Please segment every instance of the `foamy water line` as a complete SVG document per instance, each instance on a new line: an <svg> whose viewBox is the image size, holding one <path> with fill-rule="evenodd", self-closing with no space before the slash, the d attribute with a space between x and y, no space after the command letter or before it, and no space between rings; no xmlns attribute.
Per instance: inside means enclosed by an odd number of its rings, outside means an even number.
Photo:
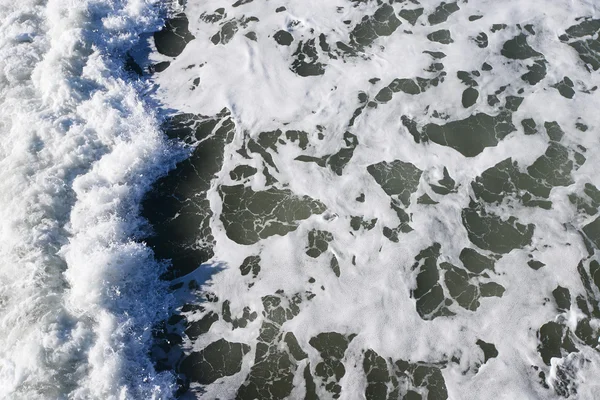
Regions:
<svg viewBox="0 0 600 400"><path fill-rule="evenodd" d="M169 295L159 276L164 268L145 245L137 241L148 231L139 215L139 202L154 180L169 169L181 150L166 141L160 129L160 120L139 95L148 88L144 82L132 80L123 67L125 54L138 42L139 34L159 28L161 11L154 0L0 1L0 220L0 398L71 398L75 399L170 398L174 381L170 374L156 374L148 355L153 325L167 314Z"/></svg>

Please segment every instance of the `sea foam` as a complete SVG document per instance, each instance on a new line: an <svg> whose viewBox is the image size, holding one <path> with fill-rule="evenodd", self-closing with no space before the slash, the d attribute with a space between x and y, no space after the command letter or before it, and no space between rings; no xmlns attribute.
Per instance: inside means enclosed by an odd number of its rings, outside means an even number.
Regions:
<svg viewBox="0 0 600 400"><path fill-rule="evenodd" d="M92 399L171 398L174 379L170 373L157 373L148 357L153 325L165 316L171 300L159 277L165 267L139 239L148 232L139 210L140 199L157 177L165 173L182 152L164 138L156 111L140 96L149 87L124 70L126 53L139 42L140 34L159 29L166 7L153 0L20 0L0 1L0 260L0 397L14 399Z"/></svg>
<svg viewBox="0 0 600 400"><path fill-rule="evenodd" d="M597 40L598 32L578 33L577 25L598 19L599 11L594 1L399 1L293 0L273 2L253 1L190 0L185 11L193 39L178 57L155 55L155 61L171 63L157 78L160 98L172 108L195 114L214 115L226 108L235 124L234 137L226 144L221 171L213 175L207 191L215 256L208 261L225 265L180 312L189 322L183 346L187 356L179 373L190 378L192 390L200 398L297 398L382 399L386 398L473 399L552 399L566 397L594 400L600 390L591 376L599 371L598 322L586 304L598 310L598 291L586 277L598 254L582 233L597 217L597 210L587 215L577 200L586 184L598 187L598 84L597 62L575 40ZM468 251L493 265L486 272L468 270ZM297 199L303 199L317 212L291 219ZM463 282L464 294L495 290L466 303L457 281ZM197 272L173 281L186 291L186 282L199 281ZM222 363L204 361L218 351L228 354ZM560 291L569 293L569 306L557 305ZM477 88L479 97L471 101L462 91ZM536 188L527 187L527 173L534 177ZM583 344L583 330L594 332ZM408 371L422 368L420 379ZM194 176L180 183L193 187Z"/></svg>

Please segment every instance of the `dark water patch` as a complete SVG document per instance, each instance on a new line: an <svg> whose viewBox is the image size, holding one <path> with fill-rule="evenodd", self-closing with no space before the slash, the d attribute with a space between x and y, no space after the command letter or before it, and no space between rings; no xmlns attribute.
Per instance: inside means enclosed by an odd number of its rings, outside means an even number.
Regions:
<svg viewBox="0 0 600 400"><path fill-rule="evenodd" d="M584 288L586 296L577 296L577 304L579 308L586 316L595 318L596 319L600 319L600 305L596 296L597 290L600 290L600 265L596 259L588 260L588 269L586 269L583 259L578 265L577 270ZM593 283L597 287L595 288L591 287Z"/></svg>
<svg viewBox="0 0 600 400"><path fill-rule="evenodd" d="M157 51L161 54L171 57L176 57L181 54L188 43L196 38L190 33L188 28L189 24L187 17L184 13L179 13L165 22L165 26L159 31L154 34L154 39Z"/></svg>
<svg viewBox="0 0 600 400"><path fill-rule="evenodd" d="M505 57L514 60L526 60L534 58L533 63L526 65L528 72L522 75L521 79L531 85L535 85L541 81L546 76L547 70L547 62L542 54L533 49L527 42L527 36L522 33L505 42L501 51L501 54Z"/></svg>
<svg viewBox="0 0 600 400"><path fill-rule="evenodd" d="M295 158L296 161L305 162L312 162L323 168L326 167L328 156L319 157L315 157L306 155L301 155Z"/></svg>
<svg viewBox="0 0 600 400"><path fill-rule="evenodd" d="M411 119L407 116L403 115L401 118L402 125L406 128L410 135L412 136L415 143L419 143L428 141L428 138L418 130L417 126L417 122L415 120Z"/></svg>
<svg viewBox="0 0 600 400"><path fill-rule="evenodd" d="M345 167L350 161L358 144L357 136L347 131L345 131L342 140L342 146L336 153L319 157L305 155L301 155L295 158L296 161L307 162L313 162L323 168L328 167L337 175L341 176ZM302 139L299 144L302 146Z"/></svg>
<svg viewBox="0 0 600 400"><path fill-rule="evenodd" d="M524 34L520 34L511 39L505 42L501 51L502 55L507 58L517 60L523 60L534 57L539 57L544 55L536 51L528 44L527 40L527 36Z"/></svg>
<svg viewBox="0 0 600 400"><path fill-rule="evenodd" d="M548 366L554 363L554 373L549 378L555 391L559 396L568 397L577 394L577 373L582 365L582 358L578 354L582 346L588 346L599 350L598 339L600 333L597 328L600 315L596 293L592 287L592 281L591 276L596 276L600 267L596 260L586 261L582 260L577 267L578 272L586 294L580 294L576 296L575 303L580 312L577 316L577 324L574 332L566 325L571 323L561 316L543 325L538 332L538 339L539 343L537 349L543 362ZM559 285L552 292L558 311L562 313L569 311L573 306L570 290ZM540 376L545 380L545 374ZM589 275L587 270L586 263L589 269Z"/></svg>
<svg viewBox="0 0 600 400"><path fill-rule="evenodd" d="M420 88L417 84L413 79L395 79L389 84L389 89L394 93L401 91L408 94L415 95L420 93Z"/></svg>
<svg viewBox="0 0 600 400"><path fill-rule="evenodd" d="M566 288L559 285L554 289L552 293L558 310L562 312L565 312L569 310L571 306L571 295L569 289Z"/></svg>
<svg viewBox="0 0 600 400"><path fill-rule="evenodd" d="M159 73L164 71L169 67L171 63L168 61L164 61L156 64L152 65L149 67L149 71L151 74L155 73Z"/></svg>
<svg viewBox="0 0 600 400"><path fill-rule="evenodd" d="M442 2L436 8L428 17L428 21L430 25L434 25L446 22L450 15L458 11L459 11L460 7L458 6L457 2L449 3Z"/></svg>
<svg viewBox="0 0 600 400"><path fill-rule="evenodd" d="M325 71L326 64L319 62L319 55L315 43L315 39L310 39L304 42L302 40L293 54L294 60L291 67L292 71L300 76L305 77L323 75Z"/></svg>
<svg viewBox="0 0 600 400"><path fill-rule="evenodd" d="M366 93L361 91L362 92L359 92L357 97L358 99L359 104L358 108L354 111L353 115L350 120L348 125L349 127L353 126L357 118L361 115L363 111L367 106L369 102L369 97Z"/></svg>
<svg viewBox="0 0 600 400"><path fill-rule="evenodd" d="M522 202L525 206L538 207L549 209L552 204L548 199L552 185L545 185L543 181L539 180L527 173L521 172L516 162L509 158L484 171L472 184L473 191L477 199L484 201L490 204L498 204L503 202L507 198L514 198Z"/></svg>
<svg viewBox="0 0 600 400"><path fill-rule="evenodd" d="M425 363L413 363L402 360L385 359L369 348L364 354L363 365L363 370L366 376L367 384L364 395L367 400L381 400L392 399L419 400L423 399L432 400L444 400L448 398L445 382L439 366Z"/></svg>
<svg viewBox="0 0 600 400"><path fill-rule="evenodd" d="M480 306L479 299L479 289L477 285L470 282L470 276L466 271L446 262L439 264L440 268L444 270L444 279L445 285L451 298L455 300L461 307L468 310L475 311Z"/></svg>
<svg viewBox="0 0 600 400"><path fill-rule="evenodd" d="M248 150L253 153L259 154L266 163L275 170L278 171L278 170L269 151L273 151L277 154L277 143L284 143L281 138L282 134L282 130L278 130L259 133L256 138L248 138L246 145Z"/></svg>
<svg viewBox="0 0 600 400"><path fill-rule="evenodd" d="M363 363L363 370L365 373L367 382L367 386L365 392L365 396L367 400L372 400L387 399L388 389L388 382L390 381L390 377L386 360L370 349L365 352Z"/></svg>
<svg viewBox="0 0 600 400"><path fill-rule="evenodd" d="M584 318L577 322L576 328L574 332L576 337L582 342L586 345L594 348L598 348L599 330L592 327L590 318Z"/></svg>
<svg viewBox="0 0 600 400"><path fill-rule="evenodd" d="M478 47L483 48L489 47L488 46L488 44L489 42L487 34L483 32L481 32L473 39Z"/></svg>
<svg viewBox="0 0 600 400"><path fill-rule="evenodd" d="M287 189L270 188L264 191L256 191L243 185L219 186L219 193L222 199L223 209L220 218L223 223L228 237L237 243L248 245L256 243L262 239L275 235L283 236L292 231L296 230L300 222L314 214L321 214L326 208L322 203L307 196L298 196Z"/></svg>
<svg viewBox="0 0 600 400"><path fill-rule="evenodd" d="M304 400L320 400L316 392L317 388L313 377L311 373L311 367L309 362L305 368L303 372L303 376L305 381L306 392Z"/></svg>
<svg viewBox="0 0 600 400"><path fill-rule="evenodd" d="M324 332L310 339L309 344L318 351L322 360L315 367L315 374L320 385L325 391L329 392L332 398L336 399L341 396L342 387L339 383L346 371L342 361L349 345L356 335L345 335L335 332Z"/></svg>
<svg viewBox="0 0 600 400"><path fill-rule="evenodd" d="M586 36L594 35L596 32L600 31L600 19L585 19L580 23L570 27L565 31L567 35L572 38L580 38Z"/></svg>
<svg viewBox="0 0 600 400"><path fill-rule="evenodd" d="M350 34L351 43L357 50L361 50L365 47L370 46L378 37L385 36L389 36L395 32L397 28L401 25L401 21L396 17L393 6L387 4L382 4L375 12L373 15L363 17L362 21L358 24L356 26Z"/></svg>
<svg viewBox="0 0 600 400"><path fill-rule="evenodd" d="M480 347L484 354L484 363L486 363L489 359L494 358L495 358L500 354L493 343L488 343L480 339L478 339L476 343L476 345Z"/></svg>
<svg viewBox="0 0 600 400"><path fill-rule="evenodd" d="M255 17L251 16L249 17L242 17L239 19L231 19L222 23L218 32L214 34L211 38L212 43L216 45L225 45L229 43L240 29L246 29L250 23L260 21Z"/></svg>
<svg viewBox="0 0 600 400"><path fill-rule="evenodd" d="M524 29L532 35L535 35L536 33L532 24L526 24L524 27Z"/></svg>
<svg viewBox="0 0 600 400"><path fill-rule="evenodd" d="M331 269L338 278L341 276L340 264L336 256L334 255L332 255L330 262L330 267Z"/></svg>
<svg viewBox="0 0 600 400"><path fill-rule="evenodd" d="M506 101L505 108L510 111L515 112L517 111L524 100L524 98L523 97L515 96L506 96Z"/></svg>
<svg viewBox="0 0 600 400"><path fill-rule="evenodd" d="M527 65L528 72L521 76L522 80L533 86L540 82L546 75L547 71L546 64L548 63L543 59L539 60L535 60L532 65Z"/></svg>
<svg viewBox="0 0 600 400"><path fill-rule="evenodd" d="M416 280L416 289L411 291L411 295L416 301L416 307L417 311L421 317L426 320L430 320L440 316L450 316L456 314L447 307L452 304L452 300L446 302L443 289L439 282L440 275L438 269L437 260L440 254L441 247L437 242L435 244L426 249L422 250L415 258L416 262L411 269L419 271Z"/></svg>
<svg viewBox="0 0 600 400"><path fill-rule="evenodd" d="M216 45L221 44L225 45L232 39L237 32L239 28L236 20L231 20L224 23L221 27L219 31L211 37L211 41Z"/></svg>
<svg viewBox="0 0 600 400"><path fill-rule="evenodd" d="M403 9L399 12L399 16L414 26L419 18L423 13L424 9L422 8L417 8L415 9Z"/></svg>
<svg viewBox="0 0 600 400"><path fill-rule="evenodd" d="M433 200L428 194L423 194L422 196L417 199L417 204L432 205L438 204L438 202Z"/></svg>
<svg viewBox="0 0 600 400"><path fill-rule="evenodd" d="M524 132L527 135L532 135L537 133L538 132L536 128L537 126L535 121L531 118L528 118L521 121L521 125L523 126Z"/></svg>
<svg viewBox="0 0 600 400"><path fill-rule="evenodd" d="M197 88L200 83L200 79L198 76L196 79L195 77L193 81L192 82L192 87L191 85L190 90L195 90Z"/></svg>
<svg viewBox="0 0 600 400"><path fill-rule="evenodd" d="M367 167L368 172L372 175L375 180L387 194L393 198L399 200L406 208L410 203L410 196L416 191L422 172L417 167L410 163L405 162L398 160L390 162L384 161Z"/></svg>
<svg viewBox="0 0 600 400"><path fill-rule="evenodd" d="M245 328L248 324L250 322L254 321L257 317L256 311L251 311L250 307L247 306L243 308L242 315L238 317L232 315L230 304L230 300L225 300L222 304L222 313L221 313L223 321L231 324L233 329L241 328Z"/></svg>
<svg viewBox="0 0 600 400"><path fill-rule="evenodd" d="M374 228L376 223L377 223L377 218L375 218L368 220L360 216L352 216L350 221L350 225L353 230L356 231L360 230L361 228L366 230L370 230Z"/></svg>
<svg viewBox="0 0 600 400"><path fill-rule="evenodd" d="M437 182L437 185L431 184L430 187L436 194L445 195L456 192L455 180L451 178L446 167L443 167L443 175L442 179Z"/></svg>
<svg viewBox="0 0 600 400"><path fill-rule="evenodd" d="M222 168L224 147L233 139L235 127L227 111L223 110L220 114L214 117L207 117L190 114L176 115L171 121L167 133L170 137L179 139L194 147L192 154L166 176L158 180L142 202L143 215L153 227L153 234L147 240L157 258L171 260L172 265L168 274L170 278L185 275L194 270L213 256L213 238L209 222L212 215L206 193L210 188L213 177Z"/></svg>
<svg viewBox="0 0 600 400"><path fill-rule="evenodd" d="M308 232L308 248L306 252L307 255L313 258L317 258L328 250L329 243L333 240L333 235L329 232L314 229Z"/></svg>
<svg viewBox="0 0 600 400"><path fill-rule="evenodd" d="M502 297L506 289L501 285L495 282L486 282L480 284L479 288L481 297Z"/></svg>
<svg viewBox="0 0 600 400"><path fill-rule="evenodd" d="M309 143L308 134L307 132L294 130L290 130L285 132L285 136L290 142L294 143L298 140L298 145L302 150L306 150L307 147Z"/></svg>
<svg viewBox="0 0 600 400"><path fill-rule="evenodd" d="M474 244L484 250L488 250L500 254L505 254L515 249L519 249L529 245L531 241L535 228L535 224L530 224L524 225L518 222L515 217L510 217L505 220L496 215L487 212L480 206L472 202L468 208L463 209L462 214L462 218L463 224L467 231L469 240Z"/></svg>
<svg viewBox="0 0 600 400"><path fill-rule="evenodd" d="M507 112L502 112L496 116L492 116L482 113L475 114L465 119L451 122L441 125L432 123L427 125L423 128L423 132L432 142L442 145L451 147L458 151L466 157L474 157L483 151L485 147L491 147L496 146L498 142L516 129L511 121L511 114Z"/></svg>
<svg viewBox="0 0 600 400"><path fill-rule="evenodd" d="M427 35L427 39L433 42L436 42L447 45L452 43L454 42L451 35L450 31L446 29L442 29L431 33Z"/></svg>
<svg viewBox="0 0 600 400"><path fill-rule="evenodd" d="M544 127L549 138L554 141L558 142L563 138L564 134L564 132L558 123L554 121L550 121L552 122L546 122L544 123Z"/></svg>
<svg viewBox="0 0 600 400"><path fill-rule="evenodd" d="M465 268L470 272L476 274L481 274L487 271L494 271L495 262L494 259L484 256L474 249L468 248L464 248L461 252L459 257Z"/></svg>
<svg viewBox="0 0 600 400"><path fill-rule="evenodd" d="M551 141L545 153L533 162L531 166L527 168L529 175L540 182L549 187L560 186L567 186L573 183L573 179L571 173L578 165L573 161L568 148L556 142Z"/></svg>
<svg viewBox="0 0 600 400"><path fill-rule="evenodd" d="M482 16L484 15L472 15L468 17L468 20L471 22L478 20L484 17Z"/></svg>
<svg viewBox="0 0 600 400"><path fill-rule="evenodd" d="M576 51L588 70L598 70L600 67L600 38L597 33L600 32L600 19L585 19L585 20L576 25L571 26L566 30L566 34L561 36L560 40L566 43Z"/></svg>
<svg viewBox="0 0 600 400"><path fill-rule="evenodd" d="M446 54L442 52L434 51L424 51L422 52L428 54L435 59L442 59L446 57Z"/></svg>
<svg viewBox="0 0 600 400"><path fill-rule="evenodd" d="M229 174L231 179L236 181L243 180L252 176L256 174L258 171L257 169L251 166L247 165L240 165L231 170Z"/></svg>
<svg viewBox="0 0 600 400"><path fill-rule="evenodd" d="M274 34L273 37L276 42L281 45L285 46L289 46L294 40L293 36L288 32L284 30L280 30Z"/></svg>
<svg viewBox="0 0 600 400"><path fill-rule="evenodd" d="M473 74L466 71L457 71L457 78L462 81L461 82L469 87L474 87L478 86L478 84L474 77L473 79Z"/></svg>
<svg viewBox="0 0 600 400"><path fill-rule="evenodd" d="M576 206L578 213L590 216L597 214L600 206L600 191L593 185L587 182L584 186L583 192L572 193L568 195L570 202Z"/></svg>
<svg viewBox="0 0 600 400"><path fill-rule="evenodd" d="M550 360L555 357L560 358L570 353L579 351L575 346L570 336L570 330L559 323L551 321L543 325L538 332L538 336L540 343L538 347L538 351L543 361L546 365L550 365Z"/></svg>
<svg viewBox="0 0 600 400"><path fill-rule="evenodd" d="M180 372L185 374L191 380L203 384L209 384L221 378L233 375L241 371L242 358L250 351L250 346L242 343L229 342L224 339L219 339L198 352L193 352L183 360L179 368Z"/></svg>
<svg viewBox="0 0 600 400"><path fill-rule="evenodd" d="M477 101L479 97L479 92L476 88L469 87L463 91L461 100L464 108L468 108L476 104Z"/></svg>
<svg viewBox="0 0 600 400"><path fill-rule="evenodd" d="M400 207L394 199L390 204L391 209L395 212L399 220L399 225L393 228L390 228L386 226L383 229L383 235L391 241L395 243L399 242L399 233L409 233L414 229L409 225L410 217L403 208Z"/></svg>
<svg viewBox="0 0 600 400"><path fill-rule="evenodd" d="M262 297L264 322L260 328L254 362L250 371L244 382L237 391L236 399L244 400L257 399L283 399L289 396L293 388L293 379L298 367L298 362L308 357L292 332L283 332L281 327L285 322L294 318L300 311L299 305L302 301L301 295L294 295L289 299L285 297L283 293L279 292L275 295Z"/></svg>
<svg viewBox="0 0 600 400"><path fill-rule="evenodd" d="M213 24L222 20L223 19L227 17L227 15L224 8L218 8L211 14L206 13L206 12L201 14L199 18L200 20L204 22Z"/></svg>
<svg viewBox="0 0 600 400"><path fill-rule="evenodd" d="M573 88L574 85L571 79L567 77L564 77L561 81L554 85L551 86L556 89L557 89L560 94L564 97L568 99L572 99L574 97L575 93L574 89Z"/></svg>
<svg viewBox="0 0 600 400"><path fill-rule="evenodd" d="M444 65L442 63L437 62L430 64L430 66L424 71L435 73L443 70L444 69Z"/></svg>
<svg viewBox="0 0 600 400"><path fill-rule="evenodd" d="M249 256L245 258L239 268L242 276L250 275L250 271L252 273L252 277L255 278L258 276L261 270L260 262L261 260L260 256L256 255L257 256Z"/></svg>
<svg viewBox="0 0 600 400"><path fill-rule="evenodd" d="M375 98L376 101L382 103L386 103L392 99L393 95L393 91L388 87L385 87L379 91ZM414 85L416 86L416 82ZM418 87L417 85L417 89L418 91Z"/></svg>
<svg viewBox="0 0 600 400"><path fill-rule="evenodd" d="M343 135L344 146L336 153L330 156L327 161L327 165L331 168L333 172L340 176L342 175L343 170L348 163L351 159L358 144L357 136L347 131Z"/></svg>
<svg viewBox="0 0 600 400"><path fill-rule="evenodd" d="M252 2L254 0L238 0L231 6L234 7L239 7L239 6L247 4Z"/></svg>
<svg viewBox="0 0 600 400"><path fill-rule="evenodd" d="M192 340L196 340L200 336L208 332L214 323L219 320L219 314L212 312L207 312L201 319L188 323L186 328L184 332L187 337Z"/></svg>
<svg viewBox="0 0 600 400"><path fill-rule="evenodd" d="M125 61L124 70L138 77L139 77L145 74L142 68L129 53L128 53L125 59Z"/></svg>
<svg viewBox="0 0 600 400"><path fill-rule="evenodd" d="M588 126L580 122L576 122L575 125L576 129L577 129L583 132L586 132L589 128Z"/></svg>
<svg viewBox="0 0 600 400"><path fill-rule="evenodd" d="M435 87L444 81L444 77L446 76L446 72L442 71L444 67L442 63L435 63L430 66L429 72L437 73L437 76L430 78L417 77L413 79L407 78L396 78L386 87L382 88L375 97L376 103L384 104L390 101L395 93L402 92L411 95L417 95L424 92L430 88Z"/></svg>
<svg viewBox="0 0 600 400"><path fill-rule="evenodd" d="M600 248L600 217L595 219L595 220L588 224L583 227L583 231L589 240L594 244L597 249Z"/></svg>
<svg viewBox="0 0 600 400"><path fill-rule="evenodd" d="M505 24L493 24L490 29L491 32L494 33L496 32L507 28L507 25Z"/></svg>
<svg viewBox="0 0 600 400"><path fill-rule="evenodd" d="M538 260L529 260L527 263L527 264L530 268L534 270L538 270L545 266L546 264Z"/></svg>

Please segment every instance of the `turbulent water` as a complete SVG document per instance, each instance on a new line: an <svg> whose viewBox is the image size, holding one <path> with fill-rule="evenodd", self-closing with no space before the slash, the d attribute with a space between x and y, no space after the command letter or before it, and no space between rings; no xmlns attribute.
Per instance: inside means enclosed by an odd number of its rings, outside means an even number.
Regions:
<svg viewBox="0 0 600 400"><path fill-rule="evenodd" d="M152 327L167 314L170 302L165 282L159 279L165 264L156 261L150 249L137 241L148 229L140 215L140 200L153 181L175 163L179 149L166 141L155 113L141 97L146 86L134 82L124 68L125 53L139 41L139 34L160 28L159 8L148 1L126 1L8 0L0 2L0 203L0 333L0 397L8 399L89 399L170 398L175 383L172 374L157 374L148 353L152 340Z"/></svg>
<svg viewBox="0 0 600 400"><path fill-rule="evenodd" d="M0 399L366 399L371 400L600 399L600 173L600 94L600 6L591 0L465 0L442 2L435 0L189 0L184 4L146 0L0 0L0 382Z"/></svg>

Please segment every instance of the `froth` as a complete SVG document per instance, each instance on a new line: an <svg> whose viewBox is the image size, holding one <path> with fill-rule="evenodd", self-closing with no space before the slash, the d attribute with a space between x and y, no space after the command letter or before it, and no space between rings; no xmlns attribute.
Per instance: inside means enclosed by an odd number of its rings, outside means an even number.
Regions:
<svg viewBox="0 0 600 400"><path fill-rule="evenodd" d="M37 1L7 2L0 5L0 97L1 167L0 180L1 255L0 280L0 398L79 398L84 399L169 398L172 394L172 376L156 373L148 357L153 324L165 316L170 299L159 276L165 267L154 260L152 252L138 241L147 228L139 216L139 201L151 183L170 168L181 151L167 142L160 131L160 119L140 96L147 84L133 80L123 69L125 53L137 43L140 34L160 27L160 10L158 2L134 0L79 1L51 0L45 3Z"/></svg>

